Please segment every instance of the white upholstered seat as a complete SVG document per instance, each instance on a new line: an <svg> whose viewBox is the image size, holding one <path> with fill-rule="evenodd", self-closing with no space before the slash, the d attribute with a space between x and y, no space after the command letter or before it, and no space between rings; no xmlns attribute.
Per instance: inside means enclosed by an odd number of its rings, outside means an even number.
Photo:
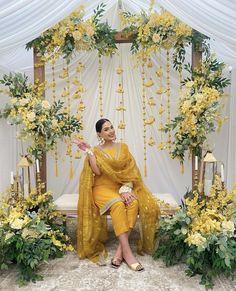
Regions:
<svg viewBox="0 0 236 291"><path fill-rule="evenodd" d="M77 212L78 194L64 194L54 201L55 205L56 204L58 210L59 210L64 214L70 216L77 216ZM173 214L176 210L178 206L178 204L170 193L153 193L155 196L165 203L169 203L170 207L165 207L161 206L161 211L167 214Z"/></svg>

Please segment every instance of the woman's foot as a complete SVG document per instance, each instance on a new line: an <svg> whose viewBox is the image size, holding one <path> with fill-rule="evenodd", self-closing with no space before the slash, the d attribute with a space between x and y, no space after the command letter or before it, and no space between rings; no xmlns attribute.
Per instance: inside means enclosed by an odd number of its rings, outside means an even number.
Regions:
<svg viewBox="0 0 236 291"><path fill-rule="evenodd" d="M123 259L117 258L115 257L111 259L111 267L117 269L120 267L123 261Z"/></svg>

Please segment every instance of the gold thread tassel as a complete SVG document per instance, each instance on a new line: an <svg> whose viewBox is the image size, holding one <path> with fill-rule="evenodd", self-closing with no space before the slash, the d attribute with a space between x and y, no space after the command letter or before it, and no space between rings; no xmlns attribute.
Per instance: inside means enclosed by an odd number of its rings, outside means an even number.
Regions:
<svg viewBox="0 0 236 291"><path fill-rule="evenodd" d="M144 176L147 177L147 165L145 160L144 169Z"/></svg>
<svg viewBox="0 0 236 291"><path fill-rule="evenodd" d="M184 165L182 161L181 164L181 173L184 174Z"/></svg>
<svg viewBox="0 0 236 291"><path fill-rule="evenodd" d="M55 174L57 178L59 176L58 165L58 161L56 161L55 168Z"/></svg>
<svg viewBox="0 0 236 291"><path fill-rule="evenodd" d="M70 162L70 179L74 178L73 177L73 172L72 159Z"/></svg>

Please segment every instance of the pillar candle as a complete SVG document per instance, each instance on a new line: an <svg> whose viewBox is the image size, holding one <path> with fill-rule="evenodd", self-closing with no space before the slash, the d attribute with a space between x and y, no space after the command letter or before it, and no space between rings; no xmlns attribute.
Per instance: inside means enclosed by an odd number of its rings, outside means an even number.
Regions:
<svg viewBox="0 0 236 291"><path fill-rule="evenodd" d="M198 156L195 156L195 170L198 170Z"/></svg>
<svg viewBox="0 0 236 291"><path fill-rule="evenodd" d="M39 173L40 171L39 165L39 161L40 160L36 159L36 172Z"/></svg>
<svg viewBox="0 0 236 291"><path fill-rule="evenodd" d="M224 182L224 166L225 165L221 164L221 182Z"/></svg>
<svg viewBox="0 0 236 291"><path fill-rule="evenodd" d="M11 171L10 182L11 185L15 184L14 183L14 176L13 171Z"/></svg>

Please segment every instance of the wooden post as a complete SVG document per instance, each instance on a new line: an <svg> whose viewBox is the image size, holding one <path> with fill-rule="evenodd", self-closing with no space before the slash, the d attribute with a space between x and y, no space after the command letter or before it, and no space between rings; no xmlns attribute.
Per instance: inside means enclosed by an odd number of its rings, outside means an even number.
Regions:
<svg viewBox="0 0 236 291"><path fill-rule="evenodd" d="M202 40L200 37L198 40L192 43L192 68L195 69L199 68L201 67L202 59ZM195 155L196 154L192 153L192 189L195 190L196 190L195 183L196 176L195 169ZM199 182L200 173L201 157L199 157L198 166L198 170L197 177L198 175L198 180ZM193 34L199 34L199 32L195 31L193 31Z"/></svg>
<svg viewBox="0 0 236 291"><path fill-rule="evenodd" d="M43 65L41 59L37 54L37 50L35 47L33 50L34 68L34 82L39 81L39 83L41 83L45 81L45 68L44 63ZM45 190L46 192L47 182L47 176L46 157L46 153L45 153L40 161L39 165L40 167L40 174L41 180L44 184L45 182Z"/></svg>

